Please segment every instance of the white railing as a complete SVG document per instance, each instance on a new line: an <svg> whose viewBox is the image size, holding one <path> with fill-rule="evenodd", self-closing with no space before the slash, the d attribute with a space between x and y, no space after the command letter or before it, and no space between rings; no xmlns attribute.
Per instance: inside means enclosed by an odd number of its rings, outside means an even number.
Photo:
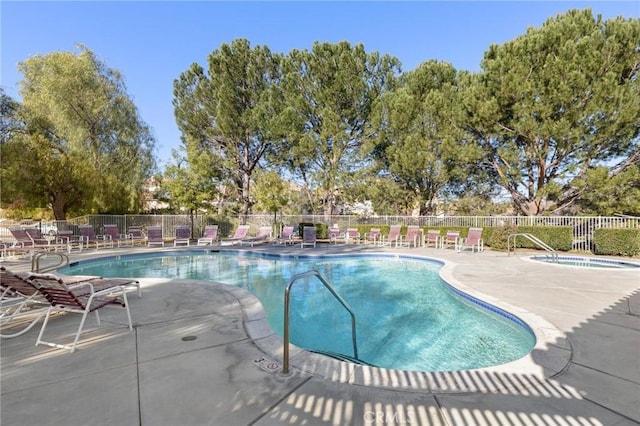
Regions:
<svg viewBox="0 0 640 426"><path fill-rule="evenodd" d="M497 227L509 225L520 226L556 226L571 227L573 231L573 249L578 250L591 251L593 230L600 228L640 228L640 217L618 216L417 216L368 216L346 215L276 215L275 222L281 225L296 225L300 223L322 223L329 225L337 224L341 229L357 225L417 225L423 227ZM65 221L36 221L25 223L4 221L0 225L0 241L11 243L13 239L8 229L12 226L32 226L39 227L45 233L55 234L56 230L74 230L81 224L93 224L97 233L101 233L104 224L116 224L123 234L131 226L139 226L144 229L148 226L162 226L164 235L170 236L175 234L175 227L179 225L192 225L191 216L187 215L87 215ZM249 215L243 218L235 217L220 225L219 235L226 236L231 233L237 224L242 222L250 225L253 232L261 226L274 224L274 217L271 213L259 215ZM192 235L200 236L208 223L216 223L216 220L207 216L200 215L193 217Z"/></svg>

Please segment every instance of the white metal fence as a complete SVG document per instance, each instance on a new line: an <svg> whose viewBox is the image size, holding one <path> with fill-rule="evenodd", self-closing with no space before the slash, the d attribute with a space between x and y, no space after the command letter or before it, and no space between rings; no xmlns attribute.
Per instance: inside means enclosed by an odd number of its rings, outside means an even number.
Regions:
<svg viewBox="0 0 640 426"><path fill-rule="evenodd" d="M175 215L88 215L64 221L29 221L15 222L5 221L0 223L0 241L9 242L13 240L8 228L12 226L27 226L38 227L44 232L52 235L61 230L72 230L77 233L77 226L81 224L92 224L97 233L101 233L104 224L116 224L123 234L131 226L147 227L152 226L162 226L164 237L174 237L176 225L188 225L192 227L192 236L197 237L202 235L205 225L216 223L220 226L218 235L229 236L240 222L249 224L254 232L261 226L270 225L276 223L280 225L296 225L300 223L324 223L328 225L337 224L341 229L357 225L417 225L423 227L496 227L508 225L525 226L556 226L571 227L573 231L573 249L588 251L592 249L591 245L593 230L600 228L640 228L640 217L596 216L450 216L375 216L367 217L352 215L326 216L320 215L250 215L243 218L238 217L223 219L203 216Z"/></svg>

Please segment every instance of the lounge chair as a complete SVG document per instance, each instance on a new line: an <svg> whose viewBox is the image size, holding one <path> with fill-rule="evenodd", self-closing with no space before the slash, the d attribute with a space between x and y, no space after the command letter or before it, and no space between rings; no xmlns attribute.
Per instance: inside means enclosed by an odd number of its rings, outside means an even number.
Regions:
<svg viewBox="0 0 640 426"><path fill-rule="evenodd" d="M394 245L397 247L401 238L401 225L391 225L388 235L382 237L380 245L384 246L388 245L390 247Z"/></svg>
<svg viewBox="0 0 640 426"><path fill-rule="evenodd" d="M460 239L460 235L459 231L447 231L445 237L440 241L442 241L441 248L446 248L451 245L453 245L453 246L456 251L458 250L458 246Z"/></svg>
<svg viewBox="0 0 640 426"><path fill-rule="evenodd" d="M315 227L311 226L305 226L303 229L303 238L301 244L301 248L303 248L308 245L311 246L316 247L317 238L316 237L316 231Z"/></svg>
<svg viewBox="0 0 640 426"><path fill-rule="evenodd" d="M218 225L206 225L202 237L198 239L197 244L198 246L213 245L217 241L218 237Z"/></svg>
<svg viewBox="0 0 640 426"><path fill-rule="evenodd" d="M35 245L46 246L55 250L57 249L57 243L54 237L53 239L50 238L45 238L44 236L38 228L24 228L24 230L31 239Z"/></svg>
<svg viewBox="0 0 640 426"><path fill-rule="evenodd" d="M334 224L328 231L329 239L329 243L334 242L332 243L337 244L339 240L340 241L344 240L344 236L337 225Z"/></svg>
<svg viewBox="0 0 640 426"><path fill-rule="evenodd" d="M241 246L246 243L253 247L254 244L258 243L262 243L266 242L270 240L272 236L272 226L261 226L256 236L251 237L247 237L240 240L240 244Z"/></svg>
<svg viewBox="0 0 640 426"><path fill-rule="evenodd" d="M83 246L89 247L93 245L97 250L101 247L106 247L113 248L113 242L110 235L106 235L102 234L98 235L96 234L92 225L81 225L78 227L81 235L81 239Z"/></svg>
<svg viewBox="0 0 640 426"><path fill-rule="evenodd" d="M179 225L176 226L174 243L174 247L180 244L185 244L183 245L190 246L191 232L190 226L186 225Z"/></svg>
<svg viewBox="0 0 640 426"><path fill-rule="evenodd" d="M19 336L27 332L43 317L50 306L49 301L28 281L29 273L12 273L0 265L0 338L10 338Z"/></svg>
<svg viewBox="0 0 640 426"><path fill-rule="evenodd" d="M359 233L357 228L347 228L347 230L345 233L345 244L359 244L360 242L360 233Z"/></svg>
<svg viewBox="0 0 640 426"><path fill-rule="evenodd" d="M293 245L294 243L294 227L292 226L284 226L279 237L278 238L274 240L274 245L285 245L285 246L290 244Z"/></svg>
<svg viewBox="0 0 640 426"><path fill-rule="evenodd" d="M146 237L143 232L141 228L137 226L130 226L128 229L127 233L131 239L134 246L136 242L138 242L142 244L146 244Z"/></svg>
<svg viewBox="0 0 640 426"><path fill-rule="evenodd" d="M11 248L21 249L32 255L34 251L43 250L43 251L50 250L56 251L60 249L65 249L68 247L64 244L57 244L42 237L38 230L35 228L29 228L25 229L19 228L10 228L9 230L15 240Z"/></svg>
<svg viewBox="0 0 640 426"><path fill-rule="evenodd" d="M422 231L420 230L419 226L413 225L409 225L407 228L407 232L405 236L399 240L399 245L404 246L411 247L411 246L415 247L419 247L421 244L422 235Z"/></svg>
<svg viewBox="0 0 640 426"><path fill-rule="evenodd" d="M460 252L466 248L470 248L473 253L476 249L479 252L483 251L482 228L470 228L466 238L460 239L458 244L457 251Z"/></svg>
<svg viewBox="0 0 640 426"><path fill-rule="evenodd" d="M87 317L89 313L95 312L98 324L100 326L100 318L98 310L104 307L116 305L126 309L129 330L133 330L130 310L124 285L118 284L127 281L118 279L102 280L114 284L101 290L96 290L93 281L87 281L77 284L73 290L68 285L52 276L44 274L32 274L29 279L33 284L46 298L51 304L46 313L44 321L36 342L36 346L41 344L62 349L69 349L71 353L75 351ZM43 336L51 314L56 312L66 312L82 314L82 318L74 338L73 343L65 345L44 341Z"/></svg>
<svg viewBox="0 0 640 426"><path fill-rule="evenodd" d="M375 245L376 245L380 244L382 236L380 228L371 228L364 236L364 244L369 243Z"/></svg>
<svg viewBox="0 0 640 426"><path fill-rule="evenodd" d="M138 298L142 296L139 281L128 279L106 279L94 276L74 276L64 277L53 274L13 273L0 265L0 287L2 291L0 301L0 324L6 328L13 329L16 322L23 320L16 326L20 329L10 334L4 332L0 333L1 338L17 337L29 331L46 313L51 306L51 302L38 289L33 281L38 279L55 280L60 283L64 283L77 297L89 295L93 291L102 291L119 285L126 289L133 288L137 289Z"/></svg>
<svg viewBox="0 0 640 426"><path fill-rule="evenodd" d="M74 248L82 252L82 237L78 235L75 235L73 230L58 230L56 237L56 242L59 244L67 245L67 249L70 253Z"/></svg>
<svg viewBox="0 0 640 426"><path fill-rule="evenodd" d="M231 237L222 239L221 243L225 242L226 243L230 243L230 245L234 245L239 242L246 238L249 230L249 225L239 225L236 229L234 234Z"/></svg>
<svg viewBox="0 0 640 426"><path fill-rule="evenodd" d="M162 232L162 226L147 226L147 246L149 247L153 245L159 245L164 247L164 238Z"/></svg>
<svg viewBox="0 0 640 426"><path fill-rule="evenodd" d="M440 231L438 230L433 230L431 229L427 231L427 234L424 243L425 243L425 247L429 247L429 244L433 243L434 247L435 248L439 248L441 244L441 238Z"/></svg>
<svg viewBox="0 0 640 426"><path fill-rule="evenodd" d="M110 236L112 243L117 243L118 248L125 246L133 247L133 240L129 234L122 234L120 233L117 225L113 224L105 224L103 228L104 234Z"/></svg>

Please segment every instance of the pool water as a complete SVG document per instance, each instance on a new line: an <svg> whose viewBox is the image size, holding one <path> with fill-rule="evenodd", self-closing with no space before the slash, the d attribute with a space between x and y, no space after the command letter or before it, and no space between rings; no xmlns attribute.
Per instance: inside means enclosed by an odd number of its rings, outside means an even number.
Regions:
<svg viewBox="0 0 640 426"><path fill-rule="evenodd" d="M374 366L415 371L442 371L463 370L498 365L520 358L530 352L536 342L531 330L514 317L502 312L496 313L458 295L439 276L440 262L387 256L292 257L253 255L247 253L191 251L178 253L113 258L79 263L60 271L72 275L100 275L108 277L155 277L214 281L245 288L257 296L264 308L271 327L282 336L284 289L294 275L315 269L322 273L353 310L356 316L359 359ZM308 277L296 282L291 291L290 316L291 343L304 348L353 356L350 315L315 277Z"/></svg>

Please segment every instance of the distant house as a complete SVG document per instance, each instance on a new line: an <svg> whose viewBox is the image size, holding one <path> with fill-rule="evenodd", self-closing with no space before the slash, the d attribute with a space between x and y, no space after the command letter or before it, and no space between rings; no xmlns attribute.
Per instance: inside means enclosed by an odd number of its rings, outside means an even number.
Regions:
<svg viewBox="0 0 640 426"><path fill-rule="evenodd" d="M157 200L157 194L160 189L160 182L154 178L149 178L143 187L142 196L142 210L145 212L151 212L163 210L168 209L170 206L168 202Z"/></svg>

